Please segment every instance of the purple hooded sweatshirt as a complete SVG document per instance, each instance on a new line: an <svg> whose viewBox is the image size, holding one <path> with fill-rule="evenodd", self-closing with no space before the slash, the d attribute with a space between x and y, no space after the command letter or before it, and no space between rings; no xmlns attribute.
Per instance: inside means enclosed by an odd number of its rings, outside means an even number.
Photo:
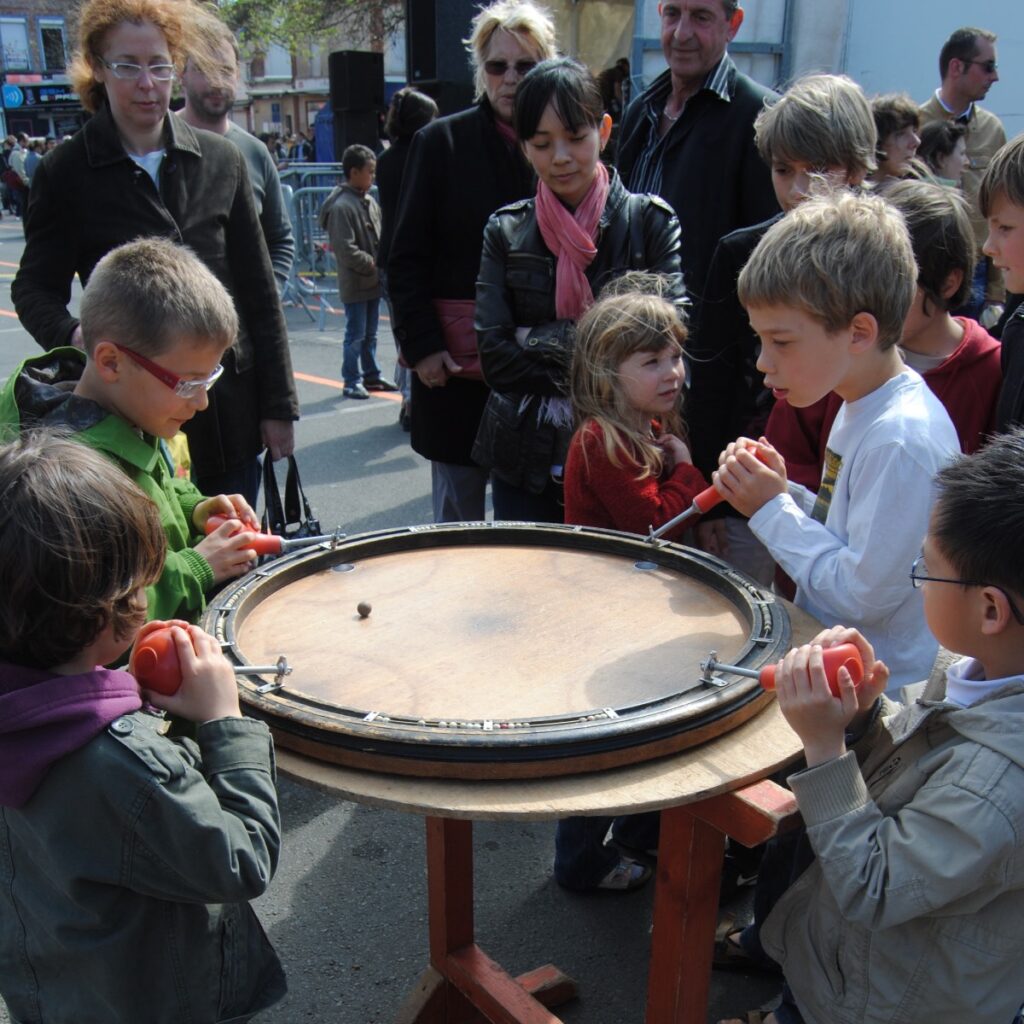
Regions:
<svg viewBox="0 0 1024 1024"><path fill-rule="evenodd" d="M55 762L85 745L116 719L139 709L142 705L137 680L127 672L98 667L87 673L68 676L54 676L50 670L21 667L0 661L0 806L19 808L28 801Z"/></svg>

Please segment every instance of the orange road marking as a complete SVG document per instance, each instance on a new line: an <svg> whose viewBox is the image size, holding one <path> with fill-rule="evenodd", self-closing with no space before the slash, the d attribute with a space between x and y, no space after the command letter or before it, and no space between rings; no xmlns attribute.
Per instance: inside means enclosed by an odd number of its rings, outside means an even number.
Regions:
<svg viewBox="0 0 1024 1024"><path fill-rule="evenodd" d="M296 371L292 371L295 379L336 389L341 391L344 386L343 382L336 380L308 374ZM400 402L402 399L400 392L382 392L370 391L371 398L383 398L392 401L396 401Z"/></svg>

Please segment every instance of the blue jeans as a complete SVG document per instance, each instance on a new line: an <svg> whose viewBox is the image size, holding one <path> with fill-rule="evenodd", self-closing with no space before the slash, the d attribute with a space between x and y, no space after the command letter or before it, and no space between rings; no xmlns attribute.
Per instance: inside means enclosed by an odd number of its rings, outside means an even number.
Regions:
<svg viewBox="0 0 1024 1024"><path fill-rule="evenodd" d="M627 846L642 850L657 848L660 816L656 811L614 818L607 817L575 817L559 820L556 826L554 876L559 885L570 889L585 890L594 888L619 862L620 854L614 846L604 846L604 839L610 825L613 837Z"/></svg>
<svg viewBox="0 0 1024 1024"><path fill-rule="evenodd" d="M343 380L346 387L352 387L366 380L374 381L380 378L381 372L375 359L380 299L354 303L344 303L345 317L345 326L342 371Z"/></svg>
<svg viewBox="0 0 1024 1024"><path fill-rule="evenodd" d="M506 521L546 523L564 523L564 508L561 502L561 488L551 480L543 494L533 494L519 487L509 484L494 473L491 480L493 506L495 520Z"/></svg>

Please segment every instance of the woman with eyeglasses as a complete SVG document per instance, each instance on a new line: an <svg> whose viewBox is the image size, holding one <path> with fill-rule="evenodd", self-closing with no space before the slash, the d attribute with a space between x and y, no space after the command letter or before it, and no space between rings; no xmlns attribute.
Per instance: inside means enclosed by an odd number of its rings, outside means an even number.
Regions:
<svg viewBox="0 0 1024 1024"><path fill-rule="evenodd" d="M467 110L435 121L415 134L405 171L400 204L386 270L396 338L405 363L412 367L411 439L414 450L432 462L433 515L436 522L484 520L487 471L473 463L471 451L488 392L480 374L473 323L473 305L485 223L498 207L533 194L533 174L520 149L512 125L514 95L521 79L535 64L555 54L555 34L550 15L526 0L499 0L476 14L468 47L475 72L477 103Z"/></svg>
<svg viewBox="0 0 1024 1024"><path fill-rule="evenodd" d="M239 338L225 355L223 376L209 394L210 405L187 426L194 482L204 494L241 493L254 506L260 479L259 453L265 446L274 460L291 453L298 410L284 320L243 157L231 143L208 132L198 132L168 111L174 77L188 57L213 81L223 76L209 24L210 15L191 0L89 0L81 10L78 48L70 72L76 93L93 116L73 138L44 157L36 171L25 226L26 248L11 292L19 318L43 349L82 344L78 322L67 309L76 273L84 285L98 261L110 250L140 236L164 237L192 248L232 294L240 319Z"/></svg>

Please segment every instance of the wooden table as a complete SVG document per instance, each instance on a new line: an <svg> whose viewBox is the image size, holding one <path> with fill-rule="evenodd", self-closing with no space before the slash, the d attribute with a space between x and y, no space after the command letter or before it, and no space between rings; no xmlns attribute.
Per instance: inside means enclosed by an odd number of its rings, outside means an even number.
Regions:
<svg viewBox="0 0 1024 1024"><path fill-rule="evenodd" d="M345 768L278 750L278 765L282 772L355 802L426 816L430 965L400 1011L396 1024L467 1024L484 1020L499 1024L559 1024L547 1007L571 995L570 982L549 965L516 979L495 963L474 943L472 820L545 820L577 815L616 815L661 810L661 824L645 1024L705 1024L725 836L750 846L764 841L796 812L792 796L765 778L796 757L801 747L773 701L764 712L729 733L702 746L650 762L590 774L538 780L489 781L410 778ZM821 627L790 604L794 643L804 643Z"/></svg>

